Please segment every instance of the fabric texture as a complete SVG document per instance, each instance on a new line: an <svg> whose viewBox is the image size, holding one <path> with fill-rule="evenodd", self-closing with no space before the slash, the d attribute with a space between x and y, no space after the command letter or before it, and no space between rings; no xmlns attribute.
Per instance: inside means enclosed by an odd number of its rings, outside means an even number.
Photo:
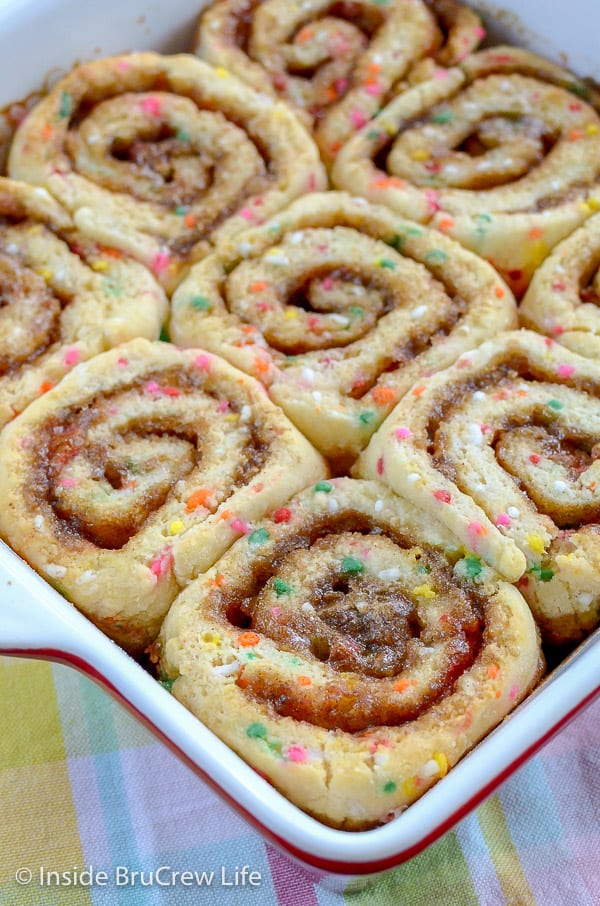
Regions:
<svg viewBox="0 0 600 906"><path fill-rule="evenodd" d="M600 844L600 700L591 705L475 812L419 856L354 893L338 894L315 882L262 839L201 780L95 684L68 667L2 657L0 671L0 906L178 906L182 903L276 906L551 906L594 906L600 902L598 851ZM92 886L85 870L95 873ZM197 873L193 879L176 872Z"/></svg>

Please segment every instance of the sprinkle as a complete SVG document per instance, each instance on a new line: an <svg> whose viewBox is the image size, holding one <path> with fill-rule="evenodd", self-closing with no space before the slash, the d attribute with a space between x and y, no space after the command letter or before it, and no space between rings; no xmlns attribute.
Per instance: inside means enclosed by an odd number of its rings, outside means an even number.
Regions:
<svg viewBox="0 0 600 906"><path fill-rule="evenodd" d="M413 388L412 392L411 390L411 395L417 398L426 390L426 386L421 384Z"/></svg>
<svg viewBox="0 0 600 906"><path fill-rule="evenodd" d="M418 793L418 789L417 778L412 777L405 780L402 785L402 790L405 797L410 799L414 799Z"/></svg>
<svg viewBox="0 0 600 906"><path fill-rule="evenodd" d="M184 524L182 520L175 520L170 523L169 528L169 534L173 536L176 535L182 531L184 527Z"/></svg>
<svg viewBox="0 0 600 906"><path fill-rule="evenodd" d="M441 489L443 490L437 490L433 492L434 498L445 504L450 504L452 499L451 495L448 491Z"/></svg>
<svg viewBox="0 0 600 906"><path fill-rule="evenodd" d="M548 407L556 411L559 411L564 408L564 404L560 401L555 399L551 399L546 402L546 404Z"/></svg>
<svg viewBox="0 0 600 906"><path fill-rule="evenodd" d="M432 587L428 584L422 584L414 587L412 590L413 597L422 597L428 600L436 597L436 593Z"/></svg>
<svg viewBox="0 0 600 906"><path fill-rule="evenodd" d="M427 261L433 263L438 262L442 262L446 261L448 257L447 253L440 249L433 249L427 253L425 257Z"/></svg>
<svg viewBox="0 0 600 906"><path fill-rule="evenodd" d="M379 406L387 406L395 402L397 395L396 391L392 388L384 385L381 385L374 388L372 395L374 402Z"/></svg>
<svg viewBox="0 0 600 906"><path fill-rule="evenodd" d="M266 727L262 724L257 722L250 724L246 730L246 735L250 738L262 739L266 739L267 733Z"/></svg>
<svg viewBox="0 0 600 906"><path fill-rule="evenodd" d="M359 414L358 419L362 424L367 425L371 423L375 415L374 411L370 410L367 410Z"/></svg>
<svg viewBox="0 0 600 906"><path fill-rule="evenodd" d="M329 482L325 481L321 481L316 484L314 488L314 492L332 493L333 487Z"/></svg>
<svg viewBox="0 0 600 906"><path fill-rule="evenodd" d="M243 647L252 647L256 645L260 642L260 636L256 633L252 631L247 631L240 634L237 639L238 644Z"/></svg>
<svg viewBox="0 0 600 906"><path fill-rule="evenodd" d="M328 499L328 511L333 514L339 512L339 505L337 501L333 496Z"/></svg>
<svg viewBox="0 0 600 906"><path fill-rule="evenodd" d="M311 678L305 675L299 675L297 678L297 683L302 686L307 686L312 685L312 681Z"/></svg>
<svg viewBox="0 0 600 906"><path fill-rule="evenodd" d="M507 510L508 516L512 519L516 519L520 517L520 511L517 507L513 506L509 506Z"/></svg>
<svg viewBox="0 0 600 906"><path fill-rule="evenodd" d="M437 124L443 125L452 122L454 118L454 114L450 110L446 111L440 111L436 113L431 117L431 121Z"/></svg>
<svg viewBox="0 0 600 906"><path fill-rule="evenodd" d="M469 533L479 536L485 536L488 532L487 528L478 522L472 522L467 526Z"/></svg>
<svg viewBox="0 0 600 906"><path fill-rule="evenodd" d="M190 306L195 309L201 311L211 311L211 305L210 300L203 296L193 296L189 301Z"/></svg>
<svg viewBox="0 0 600 906"><path fill-rule="evenodd" d="M168 545L163 551L158 554L150 564L150 570L155 575L158 580L169 572L173 564L173 557L171 549Z"/></svg>
<svg viewBox="0 0 600 906"><path fill-rule="evenodd" d="M171 262L169 254L165 251L161 251L156 254L153 259L151 263L151 268L154 273L158 275L167 268L168 268Z"/></svg>
<svg viewBox="0 0 600 906"><path fill-rule="evenodd" d="M545 547L543 539L541 536L534 534L529 534L527 537L527 543L532 551L537 554L543 554L545 550Z"/></svg>
<svg viewBox="0 0 600 906"><path fill-rule="evenodd" d="M412 310L411 315L413 319L419 319L426 313L427 309L427 305L423 304Z"/></svg>
<svg viewBox="0 0 600 906"><path fill-rule="evenodd" d="M554 489L557 493L560 493L564 492L567 488L567 484L565 481L561 480L556 480L553 485Z"/></svg>
<svg viewBox="0 0 600 906"><path fill-rule="evenodd" d="M406 427L401 426L395 430L394 434L398 440L404 440L412 437L412 433L410 429Z"/></svg>
<svg viewBox="0 0 600 906"><path fill-rule="evenodd" d="M391 793L395 792L397 788L397 783L393 781L389 781L384 784L383 788L383 792L388 794Z"/></svg>
<svg viewBox="0 0 600 906"><path fill-rule="evenodd" d="M157 118L161 116L162 108L160 97L150 95L143 99L140 106L143 112Z"/></svg>
<svg viewBox="0 0 600 906"><path fill-rule="evenodd" d="M505 295L505 289L500 285L496 285L494 290L496 297L500 299L504 297Z"/></svg>
<svg viewBox="0 0 600 906"><path fill-rule="evenodd" d="M56 579L64 577L66 575L67 571L66 567L55 564L50 563L45 565L44 569L47 574L52 578Z"/></svg>
<svg viewBox="0 0 600 906"><path fill-rule="evenodd" d="M567 364L560 364L558 368L558 375L562 378L569 378L575 373L576 369L573 365Z"/></svg>
<svg viewBox="0 0 600 906"><path fill-rule="evenodd" d="M494 664L490 664L487 671L489 677L493 679L494 679L498 676L500 671L498 665Z"/></svg>
<svg viewBox="0 0 600 906"><path fill-rule="evenodd" d="M249 544L256 545L260 545L267 542L270 538L270 534L266 528L259 528L250 533L248 539Z"/></svg>
<svg viewBox="0 0 600 906"><path fill-rule="evenodd" d="M473 579L477 577L481 574L483 567L480 558L474 556L470 556L464 558L461 562L465 573L468 578Z"/></svg>
<svg viewBox="0 0 600 906"><path fill-rule="evenodd" d="M230 73L226 68L221 66L216 66L214 71L218 78L225 79L230 77Z"/></svg>
<svg viewBox="0 0 600 906"><path fill-rule="evenodd" d="M381 258L376 262L378 267L385 269L395 270L396 266L395 262L389 259L385 258Z"/></svg>
<svg viewBox="0 0 600 906"><path fill-rule="evenodd" d="M63 91L61 93L59 106L58 115L60 119L65 119L69 118L72 112L72 98L67 92Z"/></svg>
<svg viewBox="0 0 600 906"><path fill-rule="evenodd" d="M301 744L290 744L285 751L285 757L291 761L297 763L302 763L308 760L308 752Z"/></svg>
<svg viewBox="0 0 600 906"><path fill-rule="evenodd" d="M378 458L376 465L377 475L382 476L383 475L385 470L384 457L382 456Z"/></svg>
<svg viewBox="0 0 600 906"><path fill-rule="evenodd" d="M211 510L214 506L213 493L212 489L202 488L193 492L187 500L186 503L186 512L189 513L200 507L204 507Z"/></svg>
<svg viewBox="0 0 600 906"><path fill-rule="evenodd" d="M290 595L293 590L291 586L283 580L279 578L276 578L274 584L274 589L278 598L284 595Z"/></svg>
<svg viewBox="0 0 600 906"><path fill-rule="evenodd" d="M409 483L413 484L419 481L421 477L419 473L414 472L408 474L407 479Z"/></svg>
<svg viewBox="0 0 600 906"><path fill-rule="evenodd" d="M194 360L194 365L199 369L204 371L209 372L211 367L212 357L205 353L200 353Z"/></svg>
<svg viewBox="0 0 600 906"><path fill-rule="evenodd" d="M34 526L35 530L39 532L44 530L44 516L37 514L34 519Z"/></svg>
<svg viewBox="0 0 600 906"><path fill-rule="evenodd" d="M358 560L350 556L346 556L342 558L341 569L345 574L354 575L358 575L364 571L364 565Z"/></svg>
<svg viewBox="0 0 600 906"><path fill-rule="evenodd" d="M244 219L251 221L254 219L254 215L252 211L248 208L242 208L239 212L240 216Z"/></svg>
<svg viewBox="0 0 600 906"><path fill-rule="evenodd" d="M54 384L50 381L46 380L45 382L44 380L40 386L39 394L42 395L46 393L51 390L54 386Z"/></svg>
<svg viewBox="0 0 600 906"><path fill-rule="evenodd" d="M365 126L369 119L365 115L361 110L357 108L350 113L350 119L352 123L356 130L359 130Z"/></svg>
<svg viewBox="0 0 600 906"><path fill-rule="evenodd" d="M287 523L291 520L292 512L289 508L283 507L276 511L273 515L273 521L277 524L283 523Z"/></svg>
<svg viewBox="0 0 600 906"><path fill-rule="evenodd" d="M411 686L410 681L404 678L400 678L394 685L394 690L400 693L404 691Z"/></svg>
<svg viewBox="0 0 600 906"><path fill-rule="evenodd" d="M249 525L245 522L238 518L234 518L230 524L233 531L246 535L250 534L251 530Z"/></svg>
<svg viewBox="0 0 600 906"><path fill-rule="evenodd" d="M78 363L81 359L81 355L79 350L75 348L70 349L66 350L63 359L64 363L68 366L72 366Z"/></svg>
<svg viewBox="0 0 600 906"><path fill-rule="evenodd" d="M374 507L374 511L378 513L382 511L384 506L383 500L379 499L375 502Z"/></svg>
<svg viewBox="0 0 600 906"><path fill-rule="evenodd" d="M385 570L379 571L378 578L383 581L395 581L400 578L401 572L399 568L390 568Z"/></svg>
<svg viewBox="0 0 600 906"><path fill-rule="evenodd" d="M503 526L507 527L511 525L510 519L508 515L504 513L500 513L496 518L495 522L497 526Z"/></svg>
<svg viewBox="0 0 600 906"><path fill-rule="evenodd" d="M448 763L447 758L445 754L440 752L434 752L432 757L436 762L439 768L439 773L440 777L445 776L448 770Z"/></svg>

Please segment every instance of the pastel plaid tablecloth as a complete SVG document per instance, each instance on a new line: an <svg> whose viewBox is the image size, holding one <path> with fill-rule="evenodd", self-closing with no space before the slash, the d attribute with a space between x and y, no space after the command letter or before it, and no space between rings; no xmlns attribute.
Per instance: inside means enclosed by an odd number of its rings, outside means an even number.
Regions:
<svg viewBox="0 0 600 906"><path fill-rule="evenodd" d="M0 662L0 906L138 906L178 906L183 903L269 906L464 906L530 906L599 906L600 894L600 702L593 704L481 807L423 854L357 893L340 895L314 883L257 835L194 774L91 681L68 668L47 663L4 658ZM57 872L72 880L84 870L93 870L98 882L90 887L85 873L77 885L56 884ZM191 887L178 880L175 871L200 873Z"/></svg>

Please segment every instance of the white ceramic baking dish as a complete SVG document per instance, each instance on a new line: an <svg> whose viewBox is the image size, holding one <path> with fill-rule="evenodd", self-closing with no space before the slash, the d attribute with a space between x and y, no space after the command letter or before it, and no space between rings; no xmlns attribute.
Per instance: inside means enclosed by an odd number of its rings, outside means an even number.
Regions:
<svg viewBox="0 0 600 906"><path fill-rule="evenodd" d="M132 659L95 628L5 546L0 544L0 652L66 662L87 674L119 698L254 824L268 839L313 872L339 886L396 866L420 852L469 812L600 692L600 631L590 638L523 704L427 794L392 822L368 832L352 833L327 828L292 805L202 725ZM52 70L66 71L74 62L117 52L153 48L165 52L186 49L202 0L173 0L168 4L143 0L92 0L84 5L77 0L5 0L0 7L0 107L39 88ZM566 12L541 0L513 1L501 11L483 3L499 24L497 36L526 45L573 67L579 74L600 77L600 61L595 48L600 9L592 0L571 0Z"/></svg>

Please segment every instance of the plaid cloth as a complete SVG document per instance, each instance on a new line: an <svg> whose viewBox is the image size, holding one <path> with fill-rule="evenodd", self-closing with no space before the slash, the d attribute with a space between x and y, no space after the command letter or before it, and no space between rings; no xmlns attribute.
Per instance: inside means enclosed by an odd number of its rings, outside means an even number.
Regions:
<svg viewBox="0 0 600 906"><path fill-rule="evenodd" d="M425 852L356 893L340 895L314 883L257 835L183 764L92 682L67 667L2 657L0 667L0 906L138 906L201 904L301 906L484 906L597 906L600 902L600 701L590 707L471 816ZM78 885L56 884L57 873L66 872L68 881L91 867L97 882L91 887L85 873ZM173 873L198 872L197 880Z"/></svg>

